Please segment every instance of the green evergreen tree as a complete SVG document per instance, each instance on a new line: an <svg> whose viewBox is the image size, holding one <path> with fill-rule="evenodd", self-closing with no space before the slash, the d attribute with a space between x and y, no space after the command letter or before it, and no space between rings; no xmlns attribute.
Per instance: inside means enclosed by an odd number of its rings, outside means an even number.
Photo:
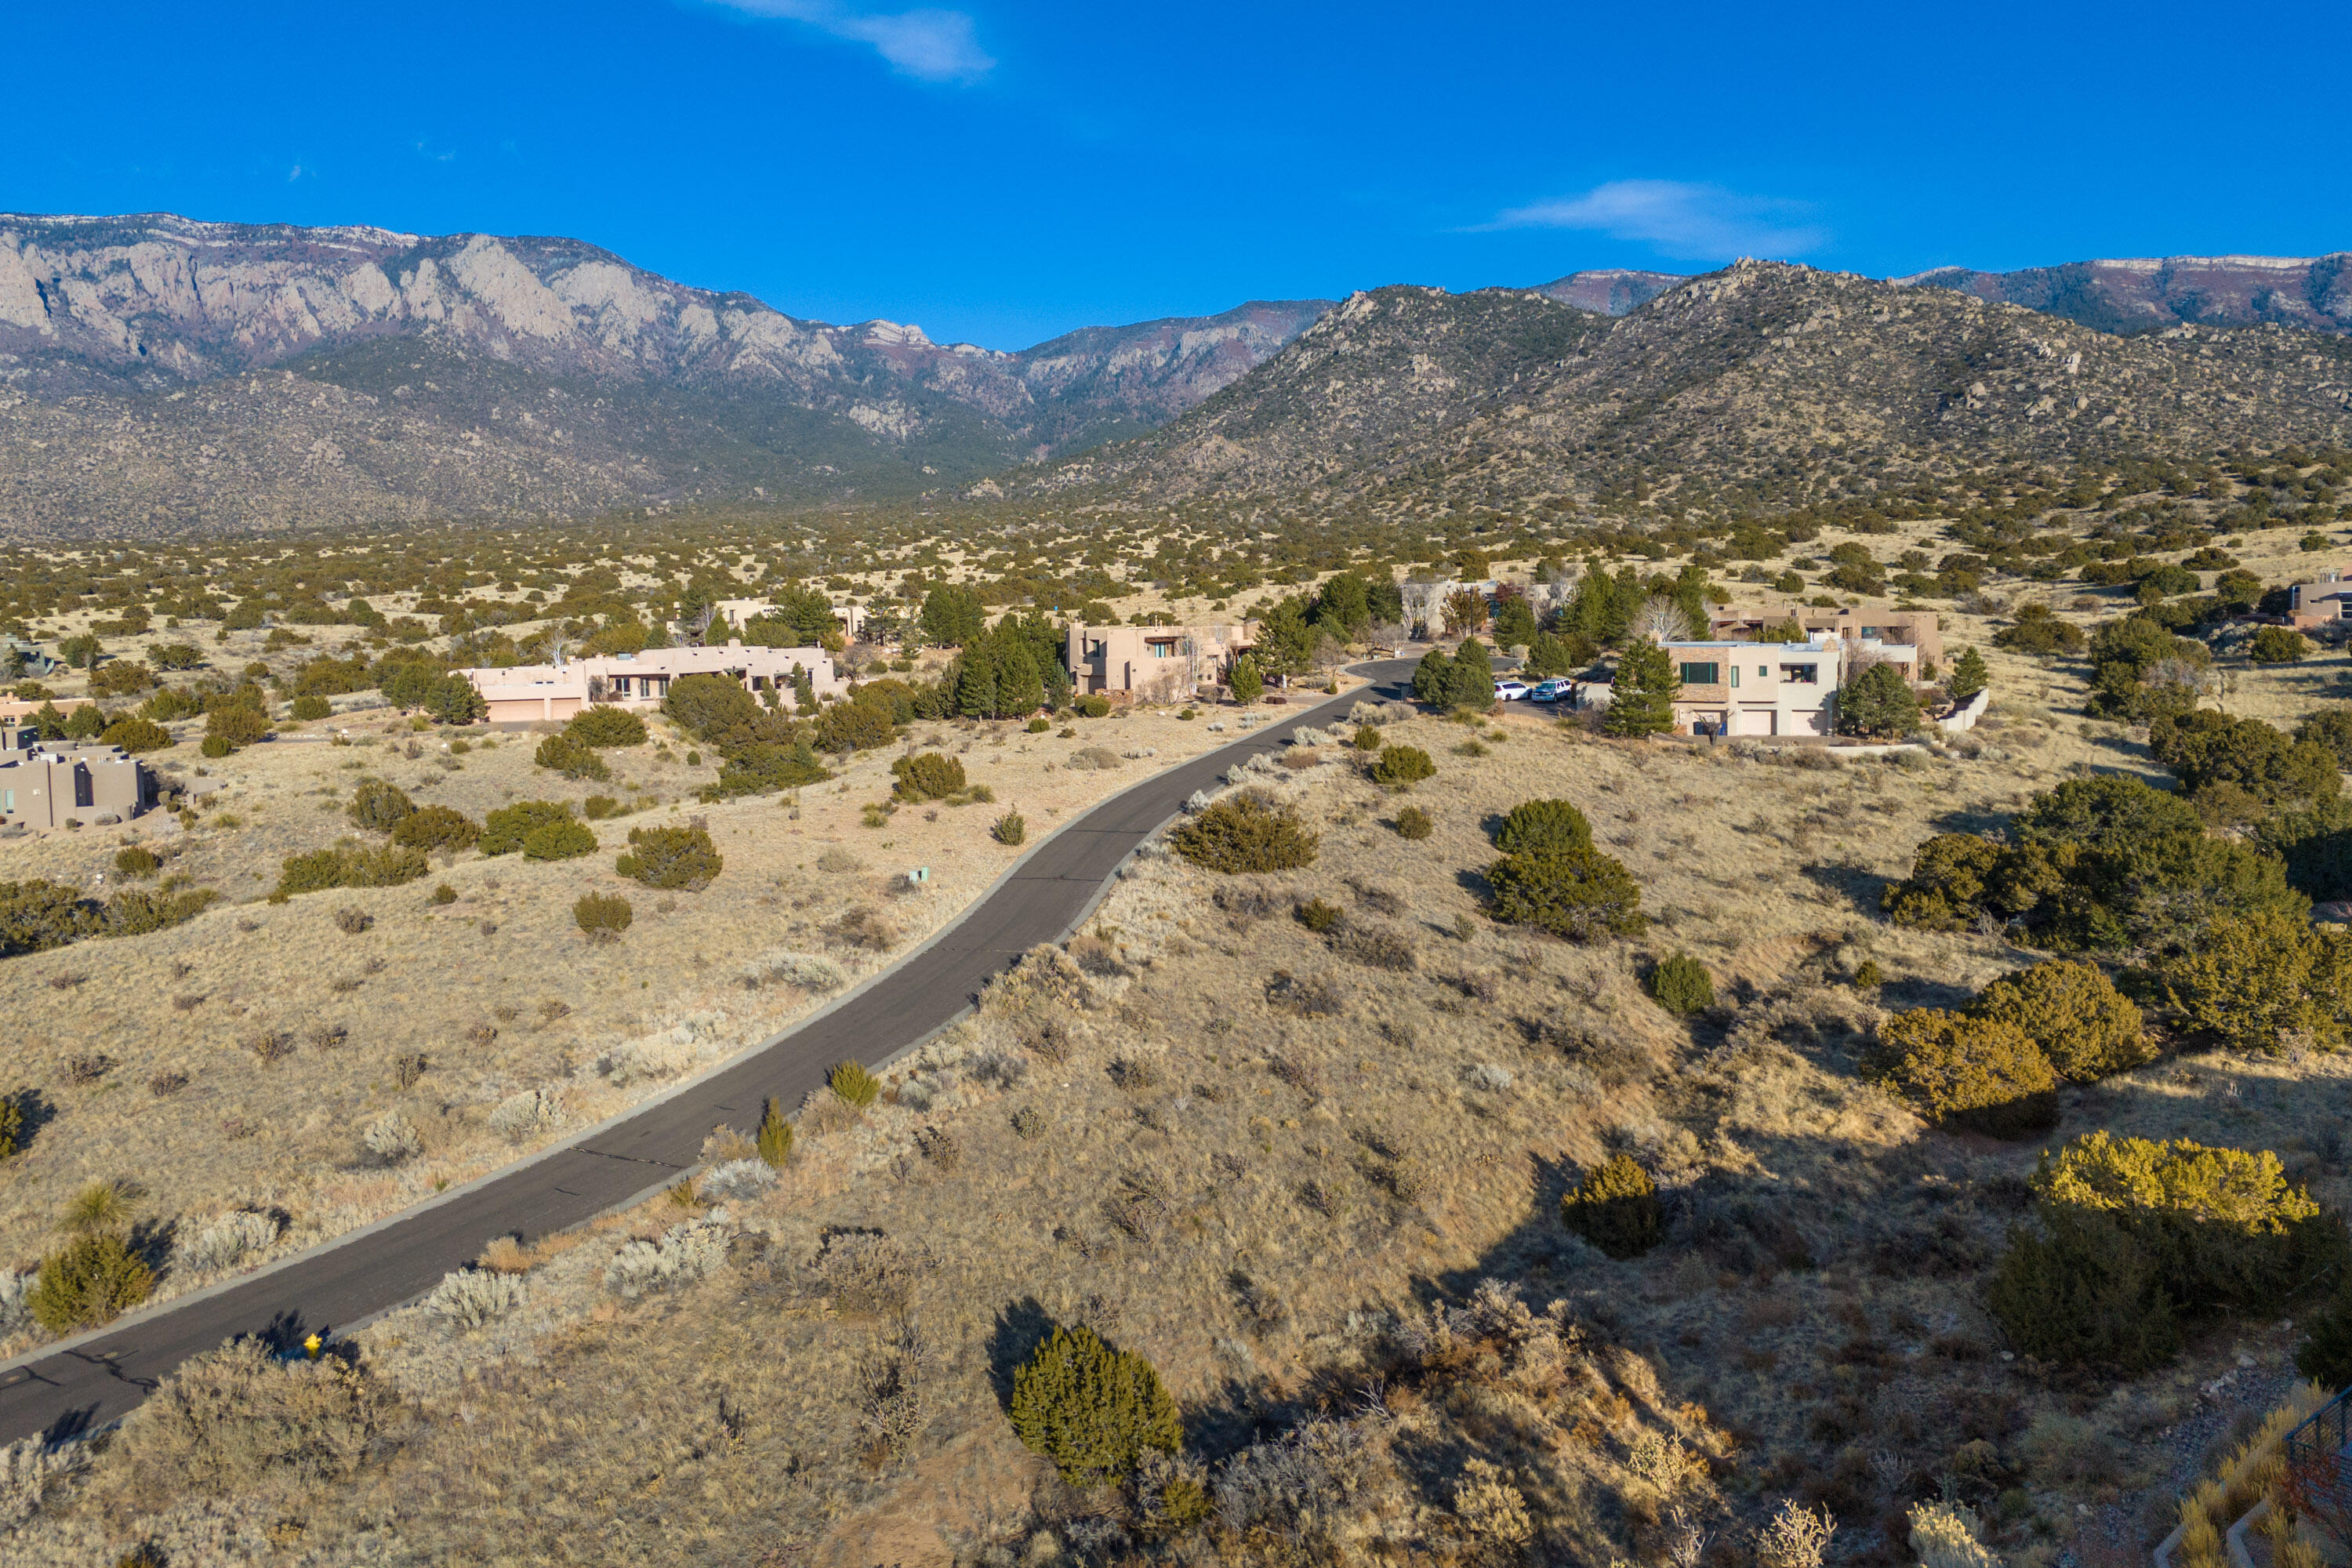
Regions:
<svg viewBox="0 0 2352 1568"><path fill-rule="evenodd" d="M1538 634L1538 624L1533 610L1524 596L1514 594L1503 598L1495 614L1492 629L1496 646L1503 648L1532 644Z"/></svg>
<svg viewBox="0 0 2352 1568"><path fill-rule="evenodd" d="M1236 701L1254 704L1263 695L1264 682L1255 657L1244 653L1235 659L1229 673L1229 682Z"/></svg>
<svg viewBox="0 0 2352 1568"><path fill-rule="evenodd" d="M985 625L985 609L974 589L953 584L942 584L933 587L926 596L920 616L921 628L929 640L940 646L967 647L977 641Z"/></svg>
<svg viewBox="0 0 2352 1568"><path fill-rule="evenodd" d="M1662 646L1647 638L1636 638L1623 649L1602 723L1603 732L1622 738L1670 733L1674 731L1673 702L1680 689L1679 676Z"/></svg>
<svg viewBox="0 0 2352 1568"><path fill-rule="evenodd" d="M1486 647L1474 637L1463 641L1453 658L1447 672L1446 706L1455 709L1471 709L1482 711L1492 706L1496 700L1492 663Z"/></svg>
<svg viewBox="0 0 2352 1568"><path fill-rule="evenodd" d="M1541 679L1568 676L1577 668L1568 641L1549 632L1538 633L1529 647L1524 672L1529 679Z"/></svg>
<svg viewBox="0 0 2352 1568"><path fill-rule="evenodd" d="M1181 1426L1177 1408L1149 1361L1137 1353L1112 1350L1089 1329L1061 1327L1015 1372L1010 1414L1014 1431L1026 1447L1051 1460L1072 1485L1093 1486L1133 1472L1148 1450L1172 1452L1181 1446Z"/></svg>
<svg viewBox="0 0 2352 1568"><path fill-rule="evenodd" d="M1844 686L1836 695L1836 729L1840 734L1899 739L1914 733L1921 724L1919 705L1904 677L1895 666L1882 663L1871 666Z"/></svg>
<svg viewBox="0 0 2352 1568"><path fill-rule="evenodd" d="M782 1169L789 1159L793 1139L793 1128L784 1118L778 1099L769 1096L765 1101L762 1118L756 1134L756 1142L759 1157L772 1168Z"/></svg>
<svg viewBox="0 0 2352 1568"><path fill-rule="evenodd" d="M1444 706L1450 688L1452 661L1443 649L1433 647L1418 662L1410 686L1414 700L1432 706Z"/></svg>
<svg viewBox="0 0 2352 1568"><path fill-rule="evenodd" d="M1989 679L1989 672L1980 654L1973 646L1964 650L1955 664L1946 682L1947 694L1956 701L1965 701L1985 689Z"/></svg>

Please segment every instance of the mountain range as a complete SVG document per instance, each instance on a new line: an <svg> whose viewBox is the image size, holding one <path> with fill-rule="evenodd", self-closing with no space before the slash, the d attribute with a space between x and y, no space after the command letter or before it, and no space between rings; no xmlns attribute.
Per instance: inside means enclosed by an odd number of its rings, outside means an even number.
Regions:
<svg viewBox="0 0 2352 1568"><path fill-rule="evenodd" d="M1706 281L1623 268L1575 273L1532 290L1380 290L1348 300L1253 301L1219 315L1083 329L1019 353L934 342L919 327L880 320L842 326L791 317L748 295L690 289L578 240L209 223L150 214L114 217L0 216L0 532L107 534L474 517L573 517L646 505L860 500L960 490L992 474L1024 487L1133 471L1141 453L1182 454L1183 471L1151 481L1172 491L1203 474L1289 476L1390 461L1418 447L1401 434L1459 428L1479 408L1530 375L1557 390L1556 360L1587 363L1609 342L1646 341L1660 306ZM2106 262L2001 275L1944 269L1872 288L1927 298L2014 302L2110 333L2181 322L2284 322L2319 332L2352 328L2351 286L2337 258ZM1288 402L1302 365L1349 361L1360 333L1377 328L1383 409L1359 410L1352 458L1315 444L1336 435ZM1228 465L1223 446L1247 437L1261 457ZM1306 419L1286 437L1272 429L1278 406ZM1411 347L1399 327L1435 335Z"/></svg>

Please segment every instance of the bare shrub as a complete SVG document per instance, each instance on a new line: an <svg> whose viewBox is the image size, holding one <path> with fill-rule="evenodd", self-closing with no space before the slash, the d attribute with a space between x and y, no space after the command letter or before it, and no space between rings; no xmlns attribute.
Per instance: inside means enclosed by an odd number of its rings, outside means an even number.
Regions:
<svg viewBox="0 0 2352 1568"><path fill-rule="evenodd" d="M375 922L373 915L359 909L347 907L338 910L334 917L336 927L346 934L356 935L368 931Z"/></svg>
<svg viewBox="0 0 2352 1568"><path fill-rule="evenodd" d="M519 1145L562 1126L565 1119L563 1091L559 1088L548 1087L523 1091L501 1100L488 1118L490 1128L511 1143Z"/></svg>
<svg viewBox="0 0 2352 1568"><path fill-rule="evenodd" d="M1336 950L1344 957L1369 967L1393 972L1411 972L1418 966L1417 947L1409 931L1388 925L1353 924L1341 932L1335 942Z"/></svg>
<svg viewBox="0 0 2352 1568"><path fill-rule="evenodd" d="M929 1258L880 1231L836 1230L825 1235L812 1271L823 1289L844 1310L884 1314L902 1314L908 1309L919 1276L931 1266Z"/></svg>
<svg viewBox="0 0 2352 1568"><path fill-rule="evenodd" d="M454 1331L478 1329L509 1315L526 1302L530 1288L527 1276L485 1268L467 1268L449 1273L425 1300L425 1310Z"/></svg>
<svg viewBox="0 0 2352 1568"><path fill-rule="evenodd" d="M422 1141L416 1128L406 1117L396 1111L389 1111L370 1123L362 1132L361 1141L365 1150L383 1164L396 1165L422 1152Z"/></svg>
<svg viewBox="0 0 2352 1568"><path fill-rule="evenodd" d="M603 1275L606 1289L631 1299L652 1289L666 1289L699 1279L725 1258L729 1236L724 1225L704 1220L690 1220L673 1226L657 1240L634 1240L618 1248Z"/></svg>
<svg viewBox="0 0 2352 1568"><path fill-rule="evenodd" d="M230 1268L252 1254L268 1247L277 1240L283 1227L276 1215L249 1211L234 1211L215 1216L194 1227L188 1239L175 1249L175 1260L195 1272L214 1272Z"/></svg>
<svg viewBox="0 0 2352 1568"><path fill-rule="evenodd" d="M262 1065L273 1064L293 1054L296 1046L292 1035L285 1031L267 1030L247 1037L244 1042L245 1047Z"/></svg>

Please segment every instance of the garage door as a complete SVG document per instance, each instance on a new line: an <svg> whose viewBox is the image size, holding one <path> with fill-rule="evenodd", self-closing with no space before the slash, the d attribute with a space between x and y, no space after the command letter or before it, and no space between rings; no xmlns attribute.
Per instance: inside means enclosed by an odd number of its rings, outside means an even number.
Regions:
<svg viewBox="0 0 2352 1568"><path fill-rule="evenodd" d="M1775 711L1770 709L1746 709L1735 710L1732 733L1736 735L1752 735L1768 736L1775 733L1774 724Z"/></svg>

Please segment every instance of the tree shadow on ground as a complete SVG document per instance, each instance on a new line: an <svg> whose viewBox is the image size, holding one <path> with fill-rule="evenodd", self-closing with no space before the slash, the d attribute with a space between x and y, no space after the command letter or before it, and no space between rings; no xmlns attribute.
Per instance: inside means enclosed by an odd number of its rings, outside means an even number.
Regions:
<svg viewBox="0 0 2352 1568"><path fill-rule="evenodd" d="M1049 1338L1056 1325L1051 1315L1034 1296L1023 1298L1000 1309L988 1344L989 1377L1001 1405L1009 1414L1013 1392L1014 1370L1026 1363L1040 1345Z"/></svg>
<svg viewBox="0 0 2352 1568"><path fill-rule="evenodd" d="M1892 879L1864 868L1824 863L1803 867L1801 874L1816 885L1846 899L1856 911L1874 918L1882 912L1884 893Z"/></svg>

